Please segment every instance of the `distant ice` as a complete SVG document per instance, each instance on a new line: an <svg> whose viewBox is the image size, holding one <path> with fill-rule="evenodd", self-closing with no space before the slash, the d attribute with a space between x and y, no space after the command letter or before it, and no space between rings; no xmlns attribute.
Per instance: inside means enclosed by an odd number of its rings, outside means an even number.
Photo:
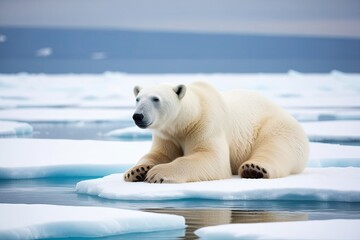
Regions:
<svg viewBox="0 0 360 240"><path fill-rule="evenodd" d="M79 182L76 186L77 193L93 195L107 199L128 200L164 200L187 199L204 199L227 200L281 200L304 201L327 201L350 202L360 202L360 168L308 168L303 173L282 178L276 179L241 179L237 177L230 179L214 181L201 182L178 184L151 184L142 182L134 183L125 182L123 179L123 174L114 174L103 178Z"/></svg>
<svg viewBox="0 0 360 240"><path fill-rule="evenodd" d="M309 109L304 108L300 108L298 109L287 109L287 110L293 117L299 121L324 121L345 120L360 120L360 110L346 108L344 109L325 109L307 108Z"/></svg>
<svg viewBox="0 0 360 240"><path fill-rule="evenodd" d="M0 137L3 136L17 136L28 135L32 134L33 128L32 126L26 123L15 122L11 121L0 121Z"/></svg>
<svg viewBox="0 0 360 240"><path fill-rule="evenodd" d="M90 109L68 108L26 108L22 109L8 109L0 111L0 120L11 120L29 122L43 122L47 123L60 122L75 122L79 121L96 122L133 122L132 118L133 110L127 109Z"/></svg>
<svg viewBox="0 0 360 240"><path fill-rule="evenodd" d="M346 220L337 219L333 220L309 221L282 222L266 223L231 224L206 227L196 230L195 234L202 239L271 239L295 239L320 240L356 239L360 239L360 220Z"/></svg>
<svg viewBox="0 0 360 240"><path fill-rule="evenodd" d="M107 54L104 52L93 52L91 55L91 59L96 60L102 60L107 58Z"/></svg>
<svg viewBox="0 0 360 240"><path fill-rule="evenodd" d="M0 34L0 43L2 43L6 42L7 38L6 35Z"/></svg>
<svg viewBox="0 0 360 240"><path fill-rule="evenodd" d="M301 123L310 140L320 142L338 141L351 142L360 142L360 121L323 121L319 122L311 122Z"/></svg>
<svg viewBox="0 0 360 240"><path fill-rule="evenodd" d="M36 56L39 57L47 57L53 54L53 49L49 47L45 47L47 48L42 48L37 50L36 52Z"/></svg>
<svg viewBox="0 0 360 240"><path fill-rule="evenodd" d="M360 146L351 146L334 144L316 143L310 143L310 158L307 166L310 167L360 167Z"/></svg>
<svg viewBox="0 0 360 240"><path fill-rule="evenodd" d="M38 139L0 139L0 179L14 179L33 178L56 177L82 177L86 176L101 177L110 174L123 172L135 164L142 156L148 152L151 146L151 141L137 142L90 141L82 140L60 140ZM309 167L360 167L360 147L356 146L344 146L332 144L310 143L310 160L308 164Z"/></svg>
<svg viewBox="0 0 360 240"><path fill-rule="evenodd" d="M327 74L304 74L291 72L287 74L131 74L107 72L103 74L62 74L56 75L34 74L0 74L0 86L9 86L5 88L0 88L0 107L2 99L27 99L27 105L31 106L33 100L36 107L42 101L44 102L40 105L45 106L47 101L59 101L66 99L74 105L81 106L94 104L98 107L109 107L107 100L113 99L121 101L121 107L134 107L135 105L132 89L134 85L149 85L163 82L187 84L196 81L207 81L219 90L240 89L254 90L273 99L281 105L292 110L296 109L345 108L360 108L360 101L358 97L360 75L339 73ZM101 58L104 53L98 52L94 57ZM45 53L50 51L46 49ZM112 106L117 106L111 103Z"/></svg>
<svg viewBox="0 0 360 240"><path fill-rule="evenodd" d="M274 98L275 102L276 102L281 106L285 108L291 109L300 108L318 108L316 109L323 108L353 108L360 107L360 98L355 96L351 97L343 96L342 97L338 96L317 97L313 96L314 97L298 98Z"/></svg>
<svg viewBox="0 0 360 240"><path fill-rule="evenodd" d="M85 207L46 205L6 204L0 204L0 239L33 239L56 238L84 238L103 237L131 233L161 231L185 228L185 219L181 216L142 212L138 211L99 207Z"/></svg>

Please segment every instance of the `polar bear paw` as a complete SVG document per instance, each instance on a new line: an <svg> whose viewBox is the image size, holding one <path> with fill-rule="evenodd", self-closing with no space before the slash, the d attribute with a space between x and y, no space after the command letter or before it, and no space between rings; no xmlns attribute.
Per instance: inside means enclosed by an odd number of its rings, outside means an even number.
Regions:
<svg viewBox="0 0 360 240"><path fill-rule="evenodd" d="M130 182L140 182L145 180L147 173L153 166L149 165L138 165L130 169L126 172L124 174L124 180Z"/></svg>
<svg viewBox="0 0 360 240"><path fill-rule="evenodd" d="M153 167L149 172L146 177L145 182L152 183L181 183L185 182L173 169L166 164L160 164Z"/></svg>
<svg viewBox="0 0 360 240"><path fill-rule="evenodd" d="M259 165L252 163L246 163L242 165L240 169L240 174L241 178L269 178L269 174L267 170Z"/></svg>

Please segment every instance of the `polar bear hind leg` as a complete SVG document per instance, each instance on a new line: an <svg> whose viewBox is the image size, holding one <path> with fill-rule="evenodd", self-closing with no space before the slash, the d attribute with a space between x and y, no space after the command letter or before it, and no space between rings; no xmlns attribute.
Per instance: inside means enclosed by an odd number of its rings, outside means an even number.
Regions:
<svg viewBox="0 0 360 240"><path fill-rule="evenodd" d="M306 137L302 132L302 129L297 126L291 126L287 127L278 123L276 127L272 126L273 130L264 137L261 137L258 143L254 145L252 153L248 160L242 163L238 170L238 174L243 178L278 178L287 176L293 174L300 173L305 167L308 155L308 143Z"/></svg>

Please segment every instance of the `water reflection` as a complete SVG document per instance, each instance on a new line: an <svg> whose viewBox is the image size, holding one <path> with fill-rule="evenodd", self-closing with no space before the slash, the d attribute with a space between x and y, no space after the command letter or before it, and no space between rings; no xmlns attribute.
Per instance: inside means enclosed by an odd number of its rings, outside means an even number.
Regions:
<svg viewBox="0 0 360 240"><path fill-rule="evenodd" d="M194 233L197 229L208 226L212 226L225 224L240 223L274 222L291 221L304 221L308 219L308 214L303 212L283 212L251 210L243 210L221 209L141 209L150 212L181 215L181 216L185 217L187 226L185 234L185 239L194 239L197 237Z"/></svg>

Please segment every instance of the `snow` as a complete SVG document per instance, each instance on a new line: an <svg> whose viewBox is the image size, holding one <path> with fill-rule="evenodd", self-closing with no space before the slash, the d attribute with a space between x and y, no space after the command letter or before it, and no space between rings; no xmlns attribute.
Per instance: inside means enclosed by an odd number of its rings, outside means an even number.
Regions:
<svg viewBox="0 0 360 240"><path fill-rule="evenodd" d="M152 184L141 182L125 182L123 179L123 174L114 174L98 179L82 181L75 186L78 193L93 195L107 199L128 200L164 200L187 199L240 200L282 200L305 201L325 201L348 202L360 202L360 168L307 168L303 173L282 178L276 179L241 179L235 176L231 179L203 182L176 184Z"/></svg>
<svg viewBox="0 0 360 240"><path fill-rule="evenodd" d="M119 109L96 109L62 108L26 108L22 109L8 109L0 111L0 120L14 120L28 122L41 122L46 123L53 122L51 123L62 122L75 122L79 121L98 122L133 122L132 118L133 110L127 109L117 110Z"/></svg>
<svg viewBox="0 0 360 240"><path fill-rule="evenodd" d="M81 207L67 206L45 205L7 204L0 204L0 239L32 239L55 238L84 237L103 237L138 232L145 232L160 231L185 228L185 219L180 216L165 214L150 213L138 211L99 207Z"/></svg>
<svg viewBox="0 0 360 240"><path fill-rule="evenodd" d="M0 179L14 179L33 178L56 177L86 177L90 176L99 177L114 173L119 173L123 172L135 164L150 148L151 142L147 141L141 142L124 142L81 140L63 140L41 139L0 139ZM360 147L356 146L344 146L332 144L310 143L310 160L307 166L314 167L360 167Z"/></svg>
<svg viewBox="0 0 360 240"><path fill-rule="evenodd" d="M313 141L339 141L356 142L360 142L360 121L337 121L333 122L331 121L327 122L321 121L323 122L311 122L301 123L310 140Z"/></svg>
<svg viewBox="0 0 360 240"><path fill-rule="evenodd" d="M32 134L33 128L33 127L26 123L15 122L11 121L0 121L0 137L3 136L17 136L28 135Z"/></svg>
<svg viewBox="0 0 360 240"><path fill-rule="evenodd" d="M61 140L39 139L0 139L0 179L8 178L12 179L54 177L74 177L97 176L104 176L112 173L123 172L135 164L145 151L150 148L150 142L139 143L125 142L97 141L85 140L81 141L77 140Z"/></svg>
<svg viewBox="0 0 360 240"><path fill-rule="evenodd" d="M223 225L206 227L196 230L195 234L202 239L305 239L318 240L322 239L326 240L335 239L360 239L360 220L353 220L333 219L335 220L309 221L281 222L269 223L234 224Z"/></svg>

